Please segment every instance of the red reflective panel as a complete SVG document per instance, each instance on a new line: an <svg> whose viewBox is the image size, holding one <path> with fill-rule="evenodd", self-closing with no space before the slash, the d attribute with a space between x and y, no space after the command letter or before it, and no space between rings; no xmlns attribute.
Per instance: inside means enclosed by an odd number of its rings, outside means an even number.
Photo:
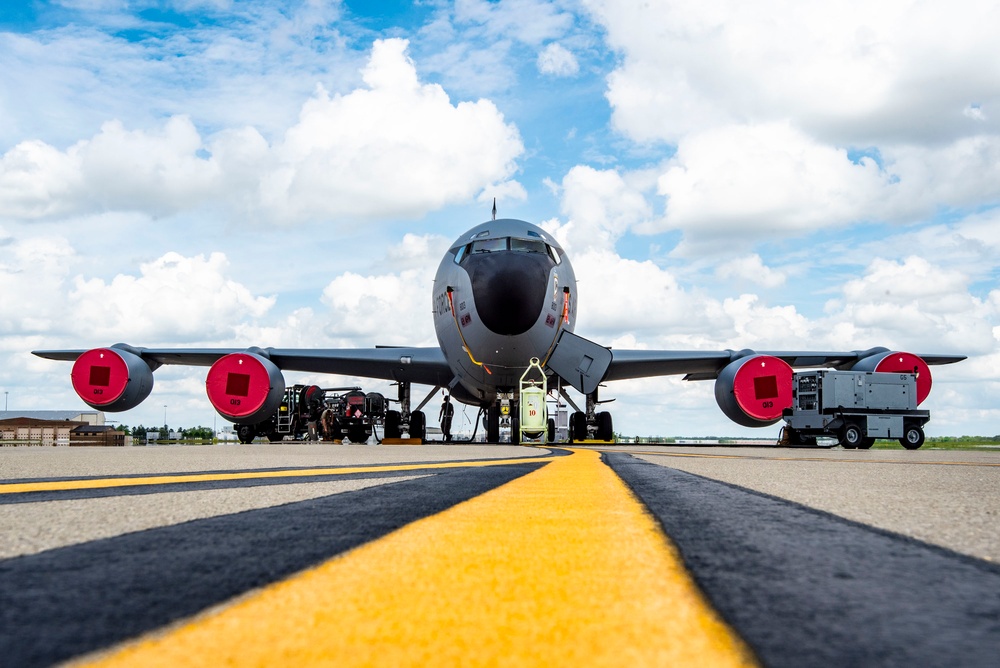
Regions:
<svg viewBox="0 0 1000 668"><path fill-rule="evenodd" d="M252 355L244 353L232 353L221 358L211 367L206 379L206 390L211 402L223 415L238 419L252 414L261 408L266 399L271 386L269 375L262 363Z"/></svg>
<svg viewBox="0 0 1000 668"><path fill-rule="evenodd" d="M742 410L749 416L762 421L776 420L781 417L783 409L788 408L792 405L792 369L788 364L778 358L762 355L748 359L736 373L733 384L734 395Z"/></svg>
<svg viewBox="0 0 1000 668"><path fill-rule="evenodd" d="M892 373L916 373L917 403L923 402L929 394L932 386L932 376L929 367L923 359L916 355L904 352L895 352L887 355L875 368L875 372Z"/></svg>
<svg viewBox="0 0 1000 668"><path fill-rule="evenodd" d="M103 406L112 403L122 395L129 381L128 369L124 360L111 349L101 348L85 352L75 361L71 374L73 388L81 398L90 403Z"/></svg>
<svg viewBox="0 0 1000 668"><path fill-rule="evenodd" d="M250 376L246 374L235 373L229 372L226 385L226 393L229 395L246 397L249 393L250 383Z"/></svg>
<svg viewBox="0 0 1000 668"><path fill-rule="evenodd" d="M111 371L110 367L106 366L92 366L90 369L90 377L89 381L92 386L108 387L110 383Z"/></svg>
<svg viewBox="0 0 1000 668"><path fill-rule="evenodd" d="M776 398L779 395L776 376L770 375L768 376L762 376L754 378L754 390L755 398L759 400Z"/></svg>

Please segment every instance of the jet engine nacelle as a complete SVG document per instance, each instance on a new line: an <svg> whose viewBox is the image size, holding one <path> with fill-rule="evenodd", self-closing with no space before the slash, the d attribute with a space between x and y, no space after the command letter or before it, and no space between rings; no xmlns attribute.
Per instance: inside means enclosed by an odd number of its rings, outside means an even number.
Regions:
<svg viewBox="0 0 1000 668"><path fill-rule="evenodd" d="M781 359L767 355L751 354L733 361L722 370L715 383L715 394L717 402L724 414L738 424L748 427L761 427L773 424L782 417L782 411L792 406L792 368Z"/></svg>
<svg viewBox="0 0 1000 668"><path fill-rule="evenodd" d="M92 408L104 411L115 412L128 410L138 405L150 394L153 386L153 370L142 357L122 348L113 346L109 348L100 348L87 351L76 359L71 372L72 385L77 394Z"/></svg>
<svg viewBox="0 0 1000 668"><path fill-rule="evenodd" d="M261 354L248 351L225 355L215 362L209 370L206 380L206 389L209 400L223 418L238 424L256 424L268 418L277 411L283 399L285 388L284 378L276 365Z"/></svg>
<svg viewBox="0 0 1000 668"><path fill-rule="evenodd" d="M916 375L917 404L923 402L929 394L932 386L932 374L926 362L918 356L907 352L891 351L883 351L864 358L853 365L852 370L857 371L892 373L908 373Z"/></svg>

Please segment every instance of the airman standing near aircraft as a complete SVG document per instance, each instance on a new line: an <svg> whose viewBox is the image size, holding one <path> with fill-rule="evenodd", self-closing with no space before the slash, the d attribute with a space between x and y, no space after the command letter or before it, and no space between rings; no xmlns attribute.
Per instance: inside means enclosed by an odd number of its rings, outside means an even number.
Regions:
<svg viewBox="0 0 1000 668"><path fill-rule="evenodd" d="M454 408L450 401L450 395L445 394L439 415L440 426L444 437L445 442L451 442L452 438L451 433L451 429L454 412Z"/></svg>

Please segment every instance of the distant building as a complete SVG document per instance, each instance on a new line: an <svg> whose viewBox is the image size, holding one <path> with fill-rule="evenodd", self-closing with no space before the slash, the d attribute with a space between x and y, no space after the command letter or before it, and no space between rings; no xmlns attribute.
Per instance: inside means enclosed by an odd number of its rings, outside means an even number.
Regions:
<svg viewBox="0 0 1000 668"><path fill-rule="evenodd" d="M52 422L59 421L79 422L94 425L105 425L105 416L103 412L99 411L59 410L35 410L33 411L0 411L0 421L16 418L27 418Z"/></svg>
<svg viewBox="0 0 1000 668"><path fill-rule="evenodd" d="M0 412L0 446L118 446L131 445L131 436L104 424L104 414L99 412L61 411L37 411L17 412Z"/></svg>
<svg viewBox="0 0 1000 668"><path fill-rule="evenodd" d="M77 426L70 431L70 440L69 445L74 446L124 446L131 443L131 436L119 431L108 425L89 425L85 424Z"/></svg>

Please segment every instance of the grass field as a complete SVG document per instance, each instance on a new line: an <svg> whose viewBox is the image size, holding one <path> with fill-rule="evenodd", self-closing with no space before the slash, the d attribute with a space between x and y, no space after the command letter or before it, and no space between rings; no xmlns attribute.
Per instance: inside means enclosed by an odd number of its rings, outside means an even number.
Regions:
<svg viewBox="0 0 1000 668"><path fill-rule="evenodd" d="M984 449L1000 449L1000 436L987 437L971 436L962 436L960 437L928 437L921 449L965 450ZM897 440L876 440L873 449L897 449L902 447Z"/></svg>

